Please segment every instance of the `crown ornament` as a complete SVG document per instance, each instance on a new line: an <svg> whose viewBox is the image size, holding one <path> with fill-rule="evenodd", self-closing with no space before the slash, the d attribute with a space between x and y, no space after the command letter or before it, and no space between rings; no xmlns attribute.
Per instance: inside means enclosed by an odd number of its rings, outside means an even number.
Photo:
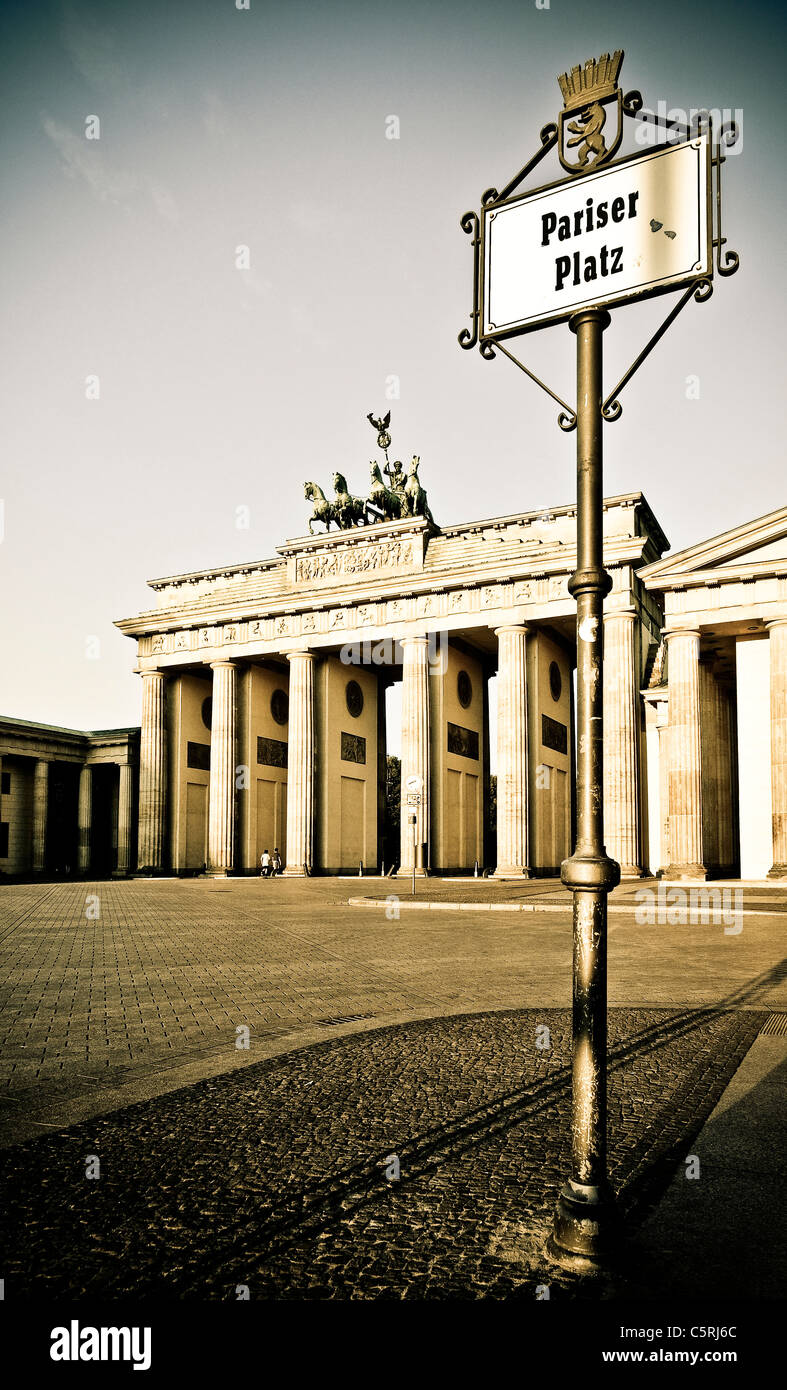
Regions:
<svg viewBox="0 0 787 1390"><path fill-rule="evenodd" d="M588 59L583 66L577 64L568 72L557 78L564 101L564 107L566 111L578 110L592 103L606 100L614 95L618 85L618 78L624 55L623 50L616 50L611 56L607 53L603 54L597 59Z"/></svg>

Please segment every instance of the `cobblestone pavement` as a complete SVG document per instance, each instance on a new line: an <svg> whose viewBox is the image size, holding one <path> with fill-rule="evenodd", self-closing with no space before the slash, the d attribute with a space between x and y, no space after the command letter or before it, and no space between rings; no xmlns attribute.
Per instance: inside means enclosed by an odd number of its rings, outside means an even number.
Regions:
<svg viewBox="0 0 787 1390"><path fill-rule="evenodd" d="M568 1161L570 1019L567 1010L533 1009L430 1020L329 1040L7 1150L0 1158L4 1208L10 1215L4 1260L6 1298L41 1296L236 1298L242 1284L253 1298L534 1298L537 1284L548 1284L551 1298L625 1293L627 1275L579 1287L538 1253ZM767 1010L614 1009L610 1018L610 1173L625 1212L635 1223L655 1199L757 1034ZM550 1029L548 1051L537 1047L537 1025ZM85 1175L97 1157L101 1176Z"/></svg>
<svg viewBox="0 0 787 1390"><path fill-rule="evenodd" d="M570 1002L570 901L558 883L428 882L417 891L484 902L534 894L565 905L565 912L514 914L479 911L408 913L389 919L383 911L347 907L347 898L358 892L359 880L271 881L237 879L4 885L0 887L1 1025L0 1119L6 1144L321 1040L414 1020L493 1009L567 1007ZM624 913L610 922L610 1003L617 1005L785 1007L787 992L779 967L785 894L765 889L744 889L745 900L774 915L745 917L741 935L729 936L715 925L640 927ZM405 893L407 885L366 880L363 891ZM239 1026L249 1028L249 1050L237 1047Z"/></svg>

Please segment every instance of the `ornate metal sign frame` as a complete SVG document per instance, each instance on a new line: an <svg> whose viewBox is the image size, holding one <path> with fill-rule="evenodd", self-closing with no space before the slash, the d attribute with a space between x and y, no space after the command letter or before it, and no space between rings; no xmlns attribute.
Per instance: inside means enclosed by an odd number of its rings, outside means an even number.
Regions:
<svg viewBox="0 0 787 1390"><path fill-rule="evenodd" d="M550 151L557 147L562 165L570 170L569 177L528 190L529 194L564 188L578 176L603 168L612 169L633 161L638 154L613 161L611 157L620 146L623 132L623 117L653 124L688 141L707 135L709 142L710 215L709 220L710 272L692 279L667 317L605 400L601 411L608 424L619 419L623 411L618 397L691 298L704 304L713 292L713 262L715 253L715 271L722 277L734 275L740 263L736 251L724 250L727 240L722 231L722 166L726 161L724 150L736 144L740 132L734 120L723 123L716 134L711 112L698 111L690 126L643 110L642 94L635 89L623 96L619 88L615 93L603 91L598 106L616 99L621 116L613 142L598 153L592 163L572 166L565 162L563 143L564 118L579 106L580 96L560 114L558 124L549 123L540 131L540 148L501 190L490 186L481 196L481 216L471 209L459 219L463 232L472 237L473 265L473 306L470 314L471 328L464 328L458 336L459 346L468 351L478 346L482 358L492 361L499 350L562 408L556 421L563 432L572 432L577 424L576 410L561 398L510 351L502 341L547 326L541 323L493 334L482 334L485 259L484 226L486 215L511 203L514 194ZM627 296L626 303L669 292L675 288L670 285ZM676 147L677 141L667 140L648 153ZM563 322L571 316L567 314L549 323Z"/></svg>

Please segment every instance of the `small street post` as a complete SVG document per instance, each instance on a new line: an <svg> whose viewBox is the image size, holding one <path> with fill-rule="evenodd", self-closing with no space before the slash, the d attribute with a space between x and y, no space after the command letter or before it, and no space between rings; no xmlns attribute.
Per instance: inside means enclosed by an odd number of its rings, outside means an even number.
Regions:
<svg viewBox="0 0 787 1390"><path fill-rule="evenodd" d="M407 777L404 786L406 793L406 803L411 809L408 815L408 823L412 826L413 844L412 885L412 896L416 895L416 871L423 865L418 863L419 857L419 843L418 830L420 811L422 804L423 779L420 774L415 773Z"/></svg>
<svg viewBox="0 0 787 1390"><path fill-rule="evenodd" d="M696 111L689 124L644 110L639 91L624 93L618 82L623 51L578 64L557 79L565 103L556 121L541 128L539 149L501 190L491 186L481 196L481 215L467 211L459 221L473 248L473 309L458 339L463 350L476 347L488 362L500 352L561 407L557 422L563 432L577 431L577 565L567 587L576 602L577 706L576 844L561 868L561 880L573 894L572 1169L561 1191L545 1254L568 1268L587 1273L609 1261L620 1225L607 1171L607 898L620 879L620 867L605 850L603 794L603 604L613 585L603 563L603 500L602 427L622 416L619 395L689 301L707 302L713 292L714 269L722 278L735 274L740 261L722 232L722 167L740 132L733 121L715 131L711 112ZM682 295L613 390L604 396L602 336L611 321L609 309L675 291ZM568 324L577 341L577 406L572 408L509 350L505 341L560 322ZM649 151L613 159L623 140L625 118L655 127L665 137ZM523 194L518 187L553 148L567 177Z"/></svg>

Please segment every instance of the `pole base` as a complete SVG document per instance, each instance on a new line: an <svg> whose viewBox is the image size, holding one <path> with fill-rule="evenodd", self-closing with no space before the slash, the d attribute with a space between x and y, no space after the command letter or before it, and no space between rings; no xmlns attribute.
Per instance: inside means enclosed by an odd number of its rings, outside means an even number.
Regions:
<svg viewBox="0 0 787 1390"><path fill-rule="evenodd" d="M608 1266L617 1250L620 1234L620 1219L613 1192L607 1185L603 1187L581 1184L569 1179L559 1195L552 1233L547 1244L547 1253L551 1259L565 1268L580 1273L591 1273Z"/></svg>

